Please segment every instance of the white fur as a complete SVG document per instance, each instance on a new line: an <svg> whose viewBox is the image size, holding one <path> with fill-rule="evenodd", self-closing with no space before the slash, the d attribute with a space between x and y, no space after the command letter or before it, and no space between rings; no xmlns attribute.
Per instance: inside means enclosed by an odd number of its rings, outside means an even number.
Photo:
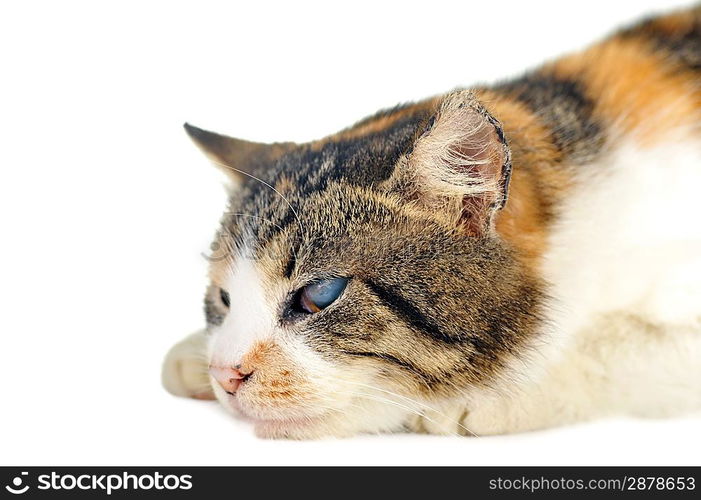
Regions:
<svg viewBox="0 0 701 500"><path fill-rule="evenodd" d="M594 315L610 311L621 310L639 314L653 321L686 325L696 323L701 315L701 226L697 219L701 212L701 142L688 139L647 148L631 142L620 146L600 164L577 167L581 173L574 195L567 200L558 227L551 236L550 250L545 257L544 269L546 278L554 285L553 295L560 301L566 315L573 319L567 330L576 330L581 321L589 321ZM677 285L685 287L680 295Z"/></svg>
<svg viewBox="0 0 701 500"><path fill-rule="evenodd" d="M511 433L545 428L613 415L629 415L641 417L664 417L701 410L701 331L696 327L652 325L632 316L621 313L612 313L598 318L571 338L570 347L549 365L544 376L521 385L508 396L490 394L475 400L462 424L479 435Z"/></svg>
<svg viewBox="0 0 701 500"><path fill-rule="evenodd" d="M245 257L238 257L227 279L226 288L230 298L230 309L221 325L212 329L212 338L209 344L209 358L212 364L223 366L234 366L240 363L242 358L257 341L264 341L272 335L275 325L276 313L274 307L278 304L274 297L266 296L262 275L257 271L253 262Z"/></svg>

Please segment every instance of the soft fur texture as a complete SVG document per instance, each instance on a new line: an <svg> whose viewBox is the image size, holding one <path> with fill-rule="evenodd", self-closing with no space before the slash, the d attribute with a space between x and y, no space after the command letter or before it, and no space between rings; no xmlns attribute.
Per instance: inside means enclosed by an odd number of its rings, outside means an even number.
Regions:
<svg viewBox="0 0 701 500"><path fill-rule="evenodd" d="M701 183L701 78L701 10L696 9L642 22L581 53L567 56L520 78L490 87L464 90L381 112L331 137L303 145L250 143L187 126L190 136L232 179L231 201L216 239L205 306L208 327L172 348L164 365L164 385L175 395L218 398L224 406L255 423L256 432L265 437L310 438L408 430L445 434L476 435L525 431L620 413L658 417L701 409L701 227L696 220L701 204L697 191ZM340 298L316 314L302 314L291 306L301 289L312 282L337 277L350 278ZM237 368L246 377L233 395L205 375L208 365ZM228 293L229 307L221 298L222 289Z"/></svg>

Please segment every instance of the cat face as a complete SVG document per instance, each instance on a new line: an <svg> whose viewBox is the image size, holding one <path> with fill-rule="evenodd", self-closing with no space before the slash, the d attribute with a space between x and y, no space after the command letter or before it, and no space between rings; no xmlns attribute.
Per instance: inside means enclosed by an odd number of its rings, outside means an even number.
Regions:
<svg viewBox="0 0 701 500"><path fill-rule="evenodd" d="M396 430L427 404L469 396L471 391L495 383L540 331L541 286L495 232L493 218L506 199L510 156L498 123L468 94L458 92L444 101L406 107L371 118L327 140L305 145L249 145L241 157L242 142L189 127L192 137L225 169L236 174L231 200L215 242L210 271L211 283L205 301L210 339L208 353L215 395L227 408L255 422L257 432L262 436L301 438Z"/></svg>

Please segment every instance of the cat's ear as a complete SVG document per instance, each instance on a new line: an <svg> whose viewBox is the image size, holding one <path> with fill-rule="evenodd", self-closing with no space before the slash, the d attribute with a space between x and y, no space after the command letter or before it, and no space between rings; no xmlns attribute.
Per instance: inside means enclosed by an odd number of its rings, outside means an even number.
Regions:
<svg viewBox="0 0 701 500"><path fill-rule="evenodd" d="M446 97L424 131L416 140L411 151L401 159L389 183L390 190L401 195L406 200L422 208L442 213L468 234L481 237L492 228L493 214L506 204L511 169L510 152L500 123L479 103L470 91L456 91Z"/></svg>
<svg viewBox="0 0 701 500"><path fill-rule="evenodd" d="M214 164L224 171L231 180L238 184L249 176L258 176L268 166L284 154L297 146L293 143L273 143L269 144L247 141L211 132L185 123L184 127L189 136Z"/></svg>

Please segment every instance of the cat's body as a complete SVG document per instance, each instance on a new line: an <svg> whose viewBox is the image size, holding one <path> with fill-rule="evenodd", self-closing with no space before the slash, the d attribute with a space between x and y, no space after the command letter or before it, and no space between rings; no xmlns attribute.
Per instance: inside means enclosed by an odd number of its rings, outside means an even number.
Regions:
<svg viewBox="0 0 701 500"><path fill-rule="evenodd" d="M197 360L204 350L216 370L236 365L237 381L230 392L217 371L212 379L216 396L255 421L260 434L275 437L311 437L409 429L436 433L489 434L531 430L613 414L666 415L701 410L701 225L697 220L701 207L701 11L697 9L644 22L580 53L565 57L519 79L469 92L458 92L381 113L327 139L302 146L286 144L267 146L235 141L190 127L191 136L217 161L265 181L239 180L218 242L232 251L212 261L213 290L206 300L210 327L174 350L166 362L164 380L170 391L183 395L207 394L206 363ZM348 281L338 300L306 317L290 306L305 286L339 276ZM283 388L265 393L257 386ZM219 293L228 303L216 304Z"/></svg>

